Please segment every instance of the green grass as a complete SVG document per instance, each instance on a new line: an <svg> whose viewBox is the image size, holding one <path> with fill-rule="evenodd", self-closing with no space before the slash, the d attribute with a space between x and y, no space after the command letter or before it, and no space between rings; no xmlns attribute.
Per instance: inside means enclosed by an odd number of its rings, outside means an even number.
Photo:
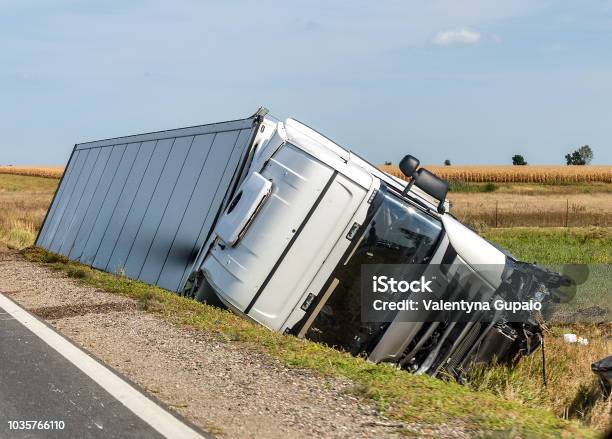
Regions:
<svg viewBox="0 0 612 439"><path fill-rule="evenodd" d="M481 192L494 192L500 187L496 184L491 182L483 183L477 183L467 182L460 180L449 180L448 183L450 192L466 192L470 193Z"/></svg>
<svg viewBox="0 0 612 439"><path fill-rule="evenodd" d="M288 366L309 369L322 375L347 378L354 383L353 393L376 402L380 409L389 417L407 422L444 423L452 425L456 422L475 430L527 437L596 437L596 432L577 423L563 420L547 410L504 399L487 390L475 391L465 386L424 376L416 376L386 364L375 365L325 346L297 338L276 333L245 320L229 312L195 302L164 290L122 277L98 271L37 248L23 250L24 256L30 260L67 273L78 282L137 300L141 304L141 308L176 324L189 326L206 332L228 342L243 343L246 348L264 351Z"/></svg>
<svg viewBox="0 0 612 439"><path fill-rule="evenodd" d="M509 228L505 229L489 229L482 232L483 236L509 250L521 260L547 265L564 264L612 264L612 231L608 228L582 228L578 229L570 228Z"/></svg>
<svg viewBox="0 0 612 439"><path fill-rule="evenodd" d="M49 192L53 193L58 185L59 180L41 177L27 176L7 174L0 174L0 191L13 192Z"/></svg>
<svg viewBox="0 0 612 439"><path fill-rule="evenodd" d="M588 278L584 283L578 286L575 296L571 301L555 305L557 316L551 320L557 324L564 321L598 322L607 321L610 313L590 317L574 314L580 310L596 306L604 309L608 309L611 300L610 289L610 279L612 263L612 233L610 229L602 228L569 229L563 228L511 228L509 229L488 229L483 234L489 239L508 249L521 260L532 262L547 266L557 272L564 273L563 264L589 264Z"/></svg>

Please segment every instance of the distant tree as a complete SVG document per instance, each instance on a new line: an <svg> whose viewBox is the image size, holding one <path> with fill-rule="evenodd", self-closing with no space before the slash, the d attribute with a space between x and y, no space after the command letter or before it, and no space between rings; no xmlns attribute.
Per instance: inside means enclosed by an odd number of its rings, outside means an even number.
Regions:
<svg viewBox="0 0 612 439"><path fill-rule="evenodd" d="M589 145L584 145L570 154L566 154L565 157L567 165L589 165L593 158L593 153Z"/></svg>
<svg viewBox="0 0 612 439"><path fill-rule="evenodd" d="M444 165L447 166L451 166L451 161L449 159L445 159L447 160L444 160Z"/></svg>
<svg viewBox="0 0 612 439"><path fill-rule="evenodd" d="M388 161L384 161L386 162L384 164L388 166L393 164L391 163L393 162Z"/></svg>
<svg viewBox="0 0 612 439"><path fill-rule="evenodd" d="M579 152L579 151L576 150L570 154L566 154L565 158L566 160L567 165L585 165L586 163L581 156Z"/></svg>
<svg viewBox="0 0 612 439"><path fill-rule="evenodd" d="M517 154L512 157L512 161L513 165L520 166L526 165L529 163L527 163L522 155Z"/></svg>

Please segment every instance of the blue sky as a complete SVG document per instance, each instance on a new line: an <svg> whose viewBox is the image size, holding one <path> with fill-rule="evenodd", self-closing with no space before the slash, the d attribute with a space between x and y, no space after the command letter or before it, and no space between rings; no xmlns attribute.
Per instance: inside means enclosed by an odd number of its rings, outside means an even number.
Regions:
<svg viewBox="0 0 612 439"><path fill-rule="evenodd" d="M596 164L612 164L612 1L527 1L523 0L344 1L155 1L107 2L0 0L0 164L64 164L76 142L245 117L264 104L278 118L296 117L373 162L396 161L409 152L425 163L439 163L448 158L454 163L509 163L512 155L520 152L531 164L563 163L563 155L585 143L593 147Z"/></svg>

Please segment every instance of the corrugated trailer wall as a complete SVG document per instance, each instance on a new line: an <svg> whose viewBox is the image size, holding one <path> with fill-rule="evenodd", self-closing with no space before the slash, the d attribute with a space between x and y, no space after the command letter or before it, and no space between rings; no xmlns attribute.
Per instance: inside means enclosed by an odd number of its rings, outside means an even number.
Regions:
<svg viewBox="0 0 612 439"><path fill-rule="evenodd" d="M76 145L36 242L38 246L101 270L117 273L174 291L180 291L186 281L198 252L205 242L228 193L235 184L255 131L258 119L254 116L248 119L85 143Z"/></svg>

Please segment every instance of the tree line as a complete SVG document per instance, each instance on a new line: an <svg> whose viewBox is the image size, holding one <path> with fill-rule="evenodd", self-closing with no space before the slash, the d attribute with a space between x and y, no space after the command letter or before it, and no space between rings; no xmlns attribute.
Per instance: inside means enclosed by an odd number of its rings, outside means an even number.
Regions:
<svg viewBox="0 0 612 439"><path fill-rule="evenodd" d="M593 158L593 152L589 145L584 145L574 151L565 155L566 165L586 165L590 164ZM513 165L518 166L523 166L528 164L524 157L520 154L515 154L511 159ZM451 161L447 159L443 161L445 166L451 166Z"/></svg>

